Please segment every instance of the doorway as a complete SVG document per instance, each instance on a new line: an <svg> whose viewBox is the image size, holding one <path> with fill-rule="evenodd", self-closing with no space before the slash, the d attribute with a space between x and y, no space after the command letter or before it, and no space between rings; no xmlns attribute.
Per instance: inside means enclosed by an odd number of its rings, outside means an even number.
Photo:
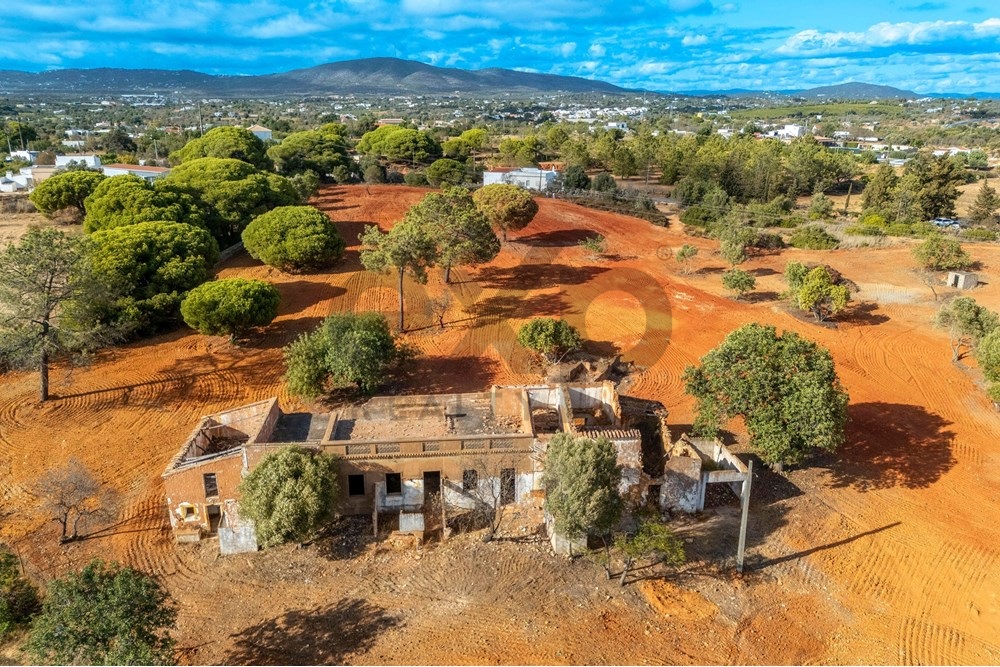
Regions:
<svg viewBox="0 0 1000 667"><path fill-rule="evenodd" d="M207 505L206 512L209 522L209 532L212 534L217 534L221 519L221 510L219 505Z"/></svg>
<svg viewBox="0 0 1000 667"><path fill-rule="evenodd" d="M440 471L425 471L423 474L423 484L425 497L432 495L439 495L441 491L441 475Z"/></svg>

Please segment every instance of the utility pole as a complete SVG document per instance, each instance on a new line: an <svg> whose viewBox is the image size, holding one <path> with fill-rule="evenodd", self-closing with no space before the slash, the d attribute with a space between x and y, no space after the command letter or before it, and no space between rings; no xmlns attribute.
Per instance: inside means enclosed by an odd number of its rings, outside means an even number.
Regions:
<svg viewBox="0 0 1000 667"><path fill-rule="evenodd" d="M738 572L742 574L744 570L745 547L749 505L752 479L753 461L748 461L748 469L747 476L744 482L741 497L741 519L738 543L737 562L736 567Z"/></svg>

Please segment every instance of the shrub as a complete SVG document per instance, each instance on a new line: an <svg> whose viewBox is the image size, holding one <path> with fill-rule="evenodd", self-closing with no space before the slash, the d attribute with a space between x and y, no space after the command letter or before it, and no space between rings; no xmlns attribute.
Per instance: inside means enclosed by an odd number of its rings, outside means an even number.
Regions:
<svg viewBox="0 0 1000 667"><path fill-rule="evenodd" d="M929 237L913 250L914 255L922 267L932 270L958 270L965 269L971 266L972 260L957 241L938 234Z"/></svg>
<svg viewBox="0 0 1000 667"><path fill-rule="evenodd" d="M738 299L755 289L756 285L756 278L750 273L737 268L734 268L723 273L722 278L722 283L725 288L735 294Z"/></svg>
<svg viewBox="0 0 1000 667"><path fill-rule="evenodd" d="M599 234L593 237L589 237L579 242L579 245L593 255L600 255L604 253L606 249L606 238Z"/></svg>
<svg viewBox="0 0 1000 667"><path fill-rule="evenodd" d="M69 208L79 215L83 215L85 211L84 203L86 199L106 177L100 172L84 170L77 170L54 175L38 184L29 196L30 200L40 212L49 217L62 210Z"/></svg>
<svg viewBox="0 0 1000 667"><path fill-rule="evenodd" d="M0 551L0 643L4 640L7 633L20 626L25 625L40 607L37 589L26 579L20 573L17 559L14 554L6 551Z"/></svg>
<svg viewBox="0 0 1000 667"><path fill-rule="evenodd" d="M277 315L281 295L274 286L264 281L238 278L232 278L205 283L191 290L181 304L181 314L187 325L205 335L229 335L233 341L255 327L267 326Z"/></svg>
<svg viewBox="0 0 1000 667"><path fill-rule="evenodd" d="M885 235L884 229L880 227L863 224L857 224L855 225L850 225L844 230L846 234L868 236L876 236L880 237Z"/></svg>
<svg viewBox="0 0 1000 667"><path fill-rule="evenodd" d="M832 215L834 206L832 201L822 193L817 193L811 198L808 214L809 219L825 219Z"/></svg>
<svg viewBox="0 0 1000 667"><path fill-rule="evenodd" d="M591 181L584 168L580 165L571 165L565 171L563 175L563 181L566 188L580 190L588 189L591 185Z"/></svg>
<svg viewBox="0 0 1000 667"><path fill-rule="evenodd" d="M254 219L242 233L243 242L249 254L256 259L287 272L307 271L326 267L342 257L345 247L345 243L336 227L325 214L310 206L286 206L276 208Z"/></svg>
<svg viewBox="0 0 1000 667"><path fill-rule="evenodd" d="M547 449L543 482L546 494L545 509L552 515L557 532L571 538L578 538L590 534L605 535L613 528L621 516L623 503L618 491L621 474L617 462L615 447L607 438L574 437L567 433L559 433L552 438Z"/></svg>
<svg viewBox="0 0 1000 667"><path fill-rule="evenodd" d="M381 165L373 164L365 168L363 178L365 183L377 184L386 182L386 170Z"/></svg>
<svg viewBox="0 0 1000 667"><path fill-rule="evenodd" d="M262 547L268 547L291 541L302 541L310 537L334 516L338 488L337 479L339 464L335 456L299 447L286 447L268 455L244 478L239 487L241 497L240 512L253 521L257 537Z"/></svg>
<svg viewBox="0 0 1000 667"><path fill-rule="evenodd" d="M680 221L685 225L702 228L706 228L716 220L716 215L712 210L700 205L694 205L684 210L680 215Z"/></svg>
<svg viewBox="0 0 1000 667"><path fill-rule="evenodd" d="M762 232L758 234L752 243L752 247L767 250L775 250L785 248L786 245L782 237L778 234Z"/></svg>
<svg viewBox="0 0 1000 667"><path fill-rule="evenodd" d="M551 318L536 318L520 327L517 339L519 344L526 348L541 354L550 360L554 360L567 352L580 346L582 340L578 331L564 320Z"/></svg>
<svg viewBox="0 0 1000 667"><path fill-rule="evenodd" d="M290 393L303 398L314 399L335 386L356 385L362 392L372 392L384 381L392 364L400 359L400 354L385 318L377 313L344 313L329 316L315 331L303 335L283 350L287 367L286 378Z"/></svg>
<svg viewBox="0 0 1000 667"><path fill-rule="evenodd" d="M838 240L821 227L814 225L810 225L795 231L790 238L789 243L792 246L800 249L821 250L827 250L835 248L838 244Z"/></svg>
<svg viewBox="0 0 1000 667"><path fill-rule="evenodd" d="M177 612L168 593L149 575L127 566L95 560L78 572L73 572L50 583L39 615L35 618L26 648L28 654L39 664L174 665L174 643L168 632L175 624Z"/></svg>
<svg viewBox="0 0 1000 667"><path fill-rule="evenodd" d="M432 163L426 170L426 177L428 182L433 186L446 185L459 185L466 181L466 169L463 163L447 158L441 158Z"/></svg>
<svg viewBox="0 0 1000 667"><path fill-rule="evenodd" d="M411 186L419 187L428 185L428 181L424 173L420 171L410 171L403 176L405 184Z"/></svg>
<svg viewBox="0 0 1000 667"><path fill-rule="evenodd" d="M612 175L606 172L601 172L594 176L591 181L591 189L598 192L613 193L617 188L617 184Z"/></svg>
<svg viewBox="0 0 1000 667"><path fill-rule="evenodd" d="M976 241L995 241L998 237L997 233L993 231L981 228L975 228L964 230L959 234L963 238Z"/></svg>

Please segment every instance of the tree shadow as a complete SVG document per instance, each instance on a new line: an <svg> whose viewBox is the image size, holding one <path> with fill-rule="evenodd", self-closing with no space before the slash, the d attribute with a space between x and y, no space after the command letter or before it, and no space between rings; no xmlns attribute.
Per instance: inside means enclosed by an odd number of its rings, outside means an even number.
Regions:
<svg viewBox="0 0 1000 667"><path fill-rule="evenodd" d="M577 285L584 284L610 269L595 266L575 267L558 264L522 264L514 267L501 267L487 266L480 269L478 279L484 288L524 291L547 288L559 285Z"/></svg>
<svg viewBox="0 0 1000 667"><path fill-rule="evenodd" d="M842 314L838 315L838 319L844 322L855 324L862 326L873 326L887 322L891 318L878 312L879 308L878 304L871 302L862 302L857 304Z"/></svg>
<svg viewBox="0 0 1000 667"><path fill-rule="evenodd" d="M772 269L765 267L753 269L752 268L749 272L758 278L767 276L778 275L778 272Z"/></svg>
<svg viewBox="0 0 1000 667"><path fill-rule="evenodd" d="M490 318L509 319L534 316L554 315L564 315L571 311L567 308L567 303L562 293L544 293L527 296L511 294L503 294L481 299L464 309L469 315L478 318Z"/></svg>
<svg viewBox="0 0 1000 667"><path fill-rule="evenodd" d="M345 664L348 657L368 651L381 633L399 625L400 619L387 613L384 608L359 598L346 598L334 604L306 609L291 610L281 615L262 622L230 637L235 645L222 664L301 665Z"/></svg>
<svg viewBox="0 0 1000 667"><path fill-rule="evenodd" d="M757 291L759 292L754 292L746 296L744 300L748 303L761 303L775 301L779 300L781 297L780 293L773 291Z"/></svg>
<svg viewBox="0 0 1000 667"><path fill-rule="evenodd" d="M567 247L578 246L580 242L594 237L596 232L585 229L569 229L555 231L541 232L525 236L521 236L511 240L527 245L537 247Z"/></svg>
<svg viewBox="0 0 1000 667"><path fill-rule="evenodd" d="M849 405L849 418L846 443L836 452L823 454L817 458L816 465L826 468L830 474L833 486L839 488L850 487L863 491L900 487L909 488L926 488L935 482L957 462L951 448L956 433L947 429L951 422L918 406L877 402Z"/></svg>
<svg viewBox="0 0 1000 667"><path fill-rule="evenodd" d="M727 269L724 267L702 267L690 273L691 275L704 276L719 274L724 273Z"/></svg>

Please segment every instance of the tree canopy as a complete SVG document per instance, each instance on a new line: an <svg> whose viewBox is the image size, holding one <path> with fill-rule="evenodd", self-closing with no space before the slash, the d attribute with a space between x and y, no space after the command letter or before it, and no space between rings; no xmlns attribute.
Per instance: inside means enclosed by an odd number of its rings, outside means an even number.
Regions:
<svg viewBox="0 0 1000 667"><path fill-rule="evenodd" d="M180 307L182 317L187 325L205 335L229 335L231 340L235 340L254 328L269 325L277 315L280 298L277 288L265 281L239 278L228 278L205 283L192 289L183 300Z"/></svg>
<svg viewBox="0 0 1000 667"><path fill-rule="evenodd" d="M546 495L544 508L553 516L557 533L573 539L590 534L603 535L611 531L620 519L624 506L618 490L621 474L614 445L605 437L593 438L558 432L550 441L546 451L543 483Z"/></svg>
<svg viewBox="0 0 1000 667"><path fill-rule="evenodd" d="M16 628L27 624L30 619L40 608L40 604L37 590L33 584L21 574L17 557L8 551L0 549L0 642L6 641L7 634Z"/></svg>
<svg viewBox="0 0 1000 667"><path fill-rule="evenodd" d="M177 322L181 303L188 291L210 279L213 265L218 259L218 245L205 229L182 223L144 222L98 231L88 237L94 273L110 284L116 285L119 291L116 300L108 306L104 318L137 333L150 333Z"/></svg>
<svg viewBox="0 0 1000 667"><path fill-rule="evenodd" d="M271 164L266 154L264 143L255 135L247 129L239 127L224 126L211 129L201 137L190 140L184 147L170 155L170 160L175 164L185 163L201 158L228 158L240 160L260 169L266 170L271 168Z"/></svg>
<svg viewBox="0 0 1000 667"><path fill-rule="evenodd" d="M399 358L399 350L383 315L370 313L345 313L330 315L315 331L304 334L283 350L287 367L286 379L290 393L306 399L315 399L335 387L355 386L363 392L370 393L384 383L392 366Z"/></svg>
<svg viewBox="0 0 1000 667"><path fill-rule="evenodd" d="M175 187L171 183L161 180L153 184L135 175L121 175L104 179L87 198L85 203L87 215L84 221L84 231L89 233L99 230L152 221L169 222L182 222L201 227L207 227L209 216L204 206L195 196Z"/></svg>
<svg viewBox="0 0 1000 667"><path fill-rule="evenodd" d="M429 193L419 202L407 210L402 223L414 225L427 231L436 244L436 260L445 270L445 283L450 282L451 267L469 265L473 266L493 260L500 251L500 243L486 217L475 204L469 192L462 187L445 187L441 193Z"/></svg>
<svg viewBox="0 0 1000 667"><path fill-rule="evenodd" d="M324 183L331 181L333 172L339 167L352 168L351 159L347 154L347 143L344 137L346 129L342 124L324 124L318 129L292 133L285 137L282 142L268 149L267 154L272 161L277 172L288 176L310 172L316 173Z"/></svg>
<svg viewBox="0 0 1000 667"><path fill-rule="evenodd" d="M537 214L538 206L530 192L516 185L499 183L487 185L476 190L473 194L473 200L478 208L485 214L491 225L501 233L503 241L507 240L507 231L516 231L525 228Z"/></svg>
<svg viewBox="0 0 1000 667"><path fill-rule="evenodd" d="M974 351L985 337L1000 327L1000 316L979 304L972 298L963 296L954 299L937 313L936 322L938 326L949 330L953 361L958 361L963 355L962 350L963 346Z"/></svg>
<svg viewBox="0 0 1000 667"><path fill-rule="evenodd" d="M254 217L278 206L296 205L300 203L298 191L289 180L277 174L261 172L248 163L234 159L206 157L186 161L172 170L162 181L189 189L210 207L209 227L221 245L226 246L238 240L242 231Z"/></svg>
<svg viewBox="0 0 1000 667"><path fill-rule="evenodd" d="M847 415L848 396L841 384L829 351L791 331L778 335L774 327L754 323L746 325L730 333L722 343L702 358L700 365L687 367L684 373L685 391L697 400L696 432L713 437L727 421L737 416L742 417L751 438L751 447L767 462L773 464L794 463L803 460L814 447L832 451L842 444Z"/></svg>
<svg viewBox="0 0 1000 667"><path fill-rule="evenodd" d="M405 162L415 165L427 164L441 155L441 146L428 133L395 125L384 125L362 135L356 147L359 153L385 158L394 162Z"/></svg>
<svg viewBox="0 0 1000 667"><path fill-rule="evenodd" d="M311 206L281 206L257 217L243 230L242 238L248 253L256 259L287 272L295 272L319 269L330 265L343 256L345 244L337 228L324 213Z"/></svg>
<svg viewBox="0 0 1000 667"><path fill-rule="evenodd" d="M84 202L106 178L102 173L88 170L80 170L55 174L39 183L35 189L30 193L29 198L39 211L47 216L51 216L64 209L71 209L81 217L85 212Z"/></svg>
<svg viewBox="0 0 1000 667"><path fill-rule="evenodd" d="M174 642L167 631L175 626L177 611L168 593L151 577L128 566L94 560L78 572L72 572L50 583L39 614L34 620L26 648L27 653L40 664L175 665Z"/></svg>
<svg viewBox="0 0 1000 667"><path fill-rule="evenodd" d="M994 226L1000 223L1000 217L998 217L998 211L1000 211L1000 196L995 189L990 186L986 180L984 180L978 191L974 202L970 208L968 214L970 222L977 225L983 225Z"/></svg>
<svg viewBox="0 0 1000 667"><path fill-rule="evenodd" d="M755 289L756 285L755 275L737 268L734 268L722 274L722 281L724 288L734 293L738 299Z"/></svg>
<svg viewBox="0 0 1000 667"><path fill-rule="evenodd" d="M447 158L442 158L435 161L426 168L425 175L429 183L433 186L459 185L466 181L466 169L464 164L455 160Z"/></svg>
<svg viewBox="0 0 1000 667"><path fill-rule="evenodd" d="M914 255L922 267L932 270L960 270L969 268L972 264L972 260L958 241L945 237L938 232L929 236L919 245L913 249Z"/></svg>
<svg viewBox="0 0 1000 667"><path fill-rule="evenodd" d="M810 269L797 262L790 262L786 267L785 276L790 288L790 296L798 307L813 314L817 321L822 321L839 312L845 308L850 299L850 292L847 286L838 282L827 267L820 266Z"/></svg>
<svg viewBox="0 0 1000 667"><path fill-rule="evenodd" d="M269 547L291 541L304 541L333 518L336 508L338 459L332 455L299 447L286 447L266 455L252 471L245 476L239 487L241 496L240 513L253 521L258 540L262 547Z"/></svg>

